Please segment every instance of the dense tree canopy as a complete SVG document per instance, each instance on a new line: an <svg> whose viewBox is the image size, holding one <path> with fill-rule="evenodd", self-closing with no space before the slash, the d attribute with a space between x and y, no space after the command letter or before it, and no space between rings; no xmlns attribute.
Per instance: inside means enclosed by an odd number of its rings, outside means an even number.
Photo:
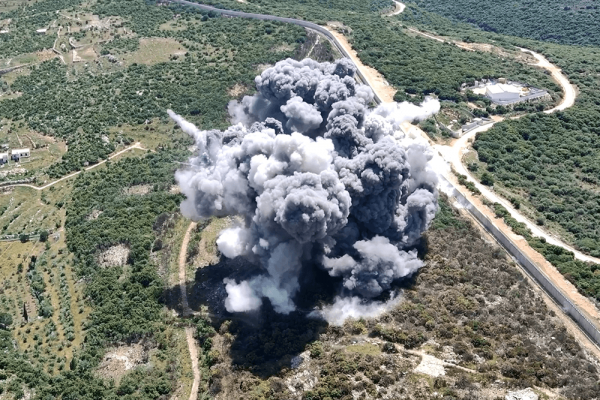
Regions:
<svg viewBox="0 0 600 400"><path fill-rule="evenodd" d="M483 30L514 36L526 37L532 39L557 43L575 45L600 45L600 2L596 0L579 1L573 0L547 0L543 1L527 0L413 0L419 7L445 16L453 20L472 24Z"/></svg>

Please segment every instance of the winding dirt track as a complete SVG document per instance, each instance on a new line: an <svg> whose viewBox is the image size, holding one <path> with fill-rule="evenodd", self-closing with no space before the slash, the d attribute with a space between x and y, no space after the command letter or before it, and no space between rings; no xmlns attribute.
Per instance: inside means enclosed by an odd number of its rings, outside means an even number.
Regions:
<svg viewBox="0 0 600 400"><path fill-rule="evenodd" d="M494 221L494 225L515 243L519 248L549 279L598 329L600 325L600 312L592 301L580 293L574 285L570 282L550 263L540 254L531 247L523 237L517 235L503 221L496 219L494 214L482 201L479 197L473 195L465 188L458 184L456 177L449 171L445 171L444 175L464 197L491 221ZM488 200L502 204L517 221L525 223L534 235L545 238L547 242L573 252L577 259L588 262L600 263L600 259L592 257L582 253L545 231L522 215L506 200L482 184L472 176L462 162L463 155L469 151L469 147L477 133L484 132L490 129L497 123L504 119L499 118L492 123L472 130L458 139L450 146L437 145L430 142L444 161L452 166L457 172L467 176L475 185ZM549 114L571 108L575 103L577 92L576 88L562 72L560 68L551 63L542 55L527 49L520 48L521 51L531 54L538 62L533 65L549 71L556 82L561 86L563 93L563 98L557 106L544 112ZM600 348L584 334L572 320L561 312L561 318L569 330L588 351L600 358ZM446 42L444 39L409 28L409 30L431 39L441 42ZM470 51L474 51L460 43L448 42ZM420 131L421 135L429 140L425 133L413 125L410 129ZM546 302L549 307L553 308L554 304L551 300Z"/></svg>
<svg viewBox="0 0 600 400"><path fill-rule="evenodd" d="M190 394L189 400L197 400L197 398L200 380L200 373L198 365L198 350L196 346L196 342L194 336L194 329L191 327L186 327L185 329L187 342L192 364L194 379Z"/></svg>
<svg viewBox="0 0 600 400"><path fill-rule="evenodd" d="M182 304L182 313L184 317L193 315L193 311L190 309L187 296L186 277L186 260L187 250L190 239L191 233L195 228L197 224L195 222L191 222L186 231L183 239L178 259L179 271L179 282ZM196 400L198 392L201 375L198 365L198 351L195 338L194 337L194 329L191 327L185 327L186 338L191 359L194 379L190 394L189 400Z"/></svg>
<svg viewBox="0 0 600 400"><path fill-rule="evenodd" d="M365 66L344 36L329 29L324 32L323 27L309 22L267 15L253 14L228 10L218 10L213 7L191 2L184 0L170 0L206 10L218 11L225 15L237 17L273 20L299 25L334 36L337 46L343 49L351 58L369 85L382 102L388 102L393 101L393 89L379 72L372 68ZM524 239L516 236L509 227L501 221L496 221L497 227L517 244L520 250L536 263L541 271L545 273L554 285L560 289L596 326L600 327L600 313L593 303L578 292L573 285L538 253L530 247ZM563 110L573 105L575 100L576 90L558 68L549 63L543 56L526 49L520 49L533 55L538 61L537 65L550 71L552 75L562 87L565 95L560 105L548 112ZM440 153L437 161L444 165L450 164L463 171L461 156L463 149L453 146L448 149L440 149L439 146L434 146ZM579 328L576 324L563 314L565 323L570 332L574 334L587 349L598 356L599 349ZM490 211L478 198L474 199L466 189L458 185L454 176L448 172L442 173L455 187L459 191L476 206L479 211L486 215L490 215ZM420 129L414 125L406 124L402 129L408 134L420 135L428 140L427 135ZM410 28L408 30L437 41L446 42L442 39ZM526 219L510 207L506 207L516 219L522 220ZM459 43L449 42L470 51L475 51ZM398 7L399 11L388 15L399 15L406 7ZM475 133L471 132L462 142L468 143L469 137L473 137ZM442 160L442 153L448 154L450 161ZM568 248L565 244L552 237L552 243L562 243L563 247ZM491 128L491 124L480 129L486 130ZM490 221L495 221L495 216L490 216ZM544 292L544 299L550 299ZM405 6L396 1L397 5ZM471 180L475 181L466 171Z"/></svg>
<svg viewBox="0 0 600 400"><path fill-rule="evenodd" d="M104 164L107 160L104 160L100 162L84 169L73 173L63 177L57 180L40 187L28 184L18 184L1 186L4 188L17 187L26 187L34 189L40 191L45 189L65 180L69 179L78 175L82 172L91 170L99 166ZM128 147L108 157L108 161L109 160L114 158L124 153L134 149L147 150L146 148L142 147L140 142L138 142Z"/></svg>

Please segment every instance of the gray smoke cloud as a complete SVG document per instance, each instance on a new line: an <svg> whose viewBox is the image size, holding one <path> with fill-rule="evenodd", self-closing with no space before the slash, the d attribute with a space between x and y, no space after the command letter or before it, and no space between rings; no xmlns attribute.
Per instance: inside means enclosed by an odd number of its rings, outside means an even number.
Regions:
<svg viewBox="0 0 600 400"><path fill-rule="evenodd" d="M176 171L176 179L187 199L180 205L184 216L196 220L216 216L240 215L245 224L222 231L217 241L218 248L226 258L241 256L264 267L264 273L247 281L225 280L227 294L226 307L229 312L245 312L258 309L267 297L277 312L288 313L295 310L294 296L300 288L299 277L304 264L318 262L330 275L343 279L343 295L324 316L355 315L348 308L354 306L358 314L386 308L379 303L359 304L359 300L374 298L391 288L393 281L411 274L424 265L413 248L431 223L437 210L437 177L428 166L433 154L426 142L408 138L399 130L402 123L426 118L439 110L439 102L428 98L421 107L410 104L386 104L370 110L374 95L369 87L358 84L354 78L356 68L349 59L342 59L332 63L321 63L308 59L298 61L287 59L268 69L255 79L257 94L228 104L233 125L225 131L202 131L169 110L170 117L187 133L195 139L198 150L189 163L194 167Z"/></svg>

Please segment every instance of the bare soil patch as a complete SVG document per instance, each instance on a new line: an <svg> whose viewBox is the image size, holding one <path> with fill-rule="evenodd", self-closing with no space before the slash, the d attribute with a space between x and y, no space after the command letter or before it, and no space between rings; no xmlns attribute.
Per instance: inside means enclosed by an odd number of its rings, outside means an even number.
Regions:
<svg viewBox="0 0 600 400"><path fill-rule="evenodd" d="M129 255L130 249L126 245L122 244L118 244L107 249L99 254L97 259L100 266L104 268L111 267L125 266Z"/></svg>
<svg viewBox="0 0 600 400"><path fill-rule="evenodd" d="M149 349L141 343L138 343L127 346L121 346L109 349L103 358L97 370L98 375L105 379L112 379L118 384L122 377L129 371L138 366L148 363Z"/></svg>
<svg viewBox="0 0 600 400"><path fill-rule="evenodd" d="M384 103L393 102L396 91L376 69L364 65L360 59L357 53L352 47L344 35L335 30L336 25L328 24L331 26L327 28L334 36L350 56L352 60L365 77L369 84Z"/></svg>
<svg viewBox="0 0 600 400"><path fill-rule="evenodd" d="M235 85L228 90L228 94L232 97L236 98L240 96L245 93L246 93L247 89L247 87L241 84L237 83Z"/></svg>
<svg viewBox="0 0 600 400"><path fill-rule="evenodd" d="M149 193L153 186L149 185L135 185L124 189L123 192L126 195L144 195Z"/></svg>
<svg viewBox="0 0 600 400"><path fill-rule="evenodd" d="M86 219L89 220L95 220L101 215L103 211L97 210L93 210L88 216Z"/></svg>

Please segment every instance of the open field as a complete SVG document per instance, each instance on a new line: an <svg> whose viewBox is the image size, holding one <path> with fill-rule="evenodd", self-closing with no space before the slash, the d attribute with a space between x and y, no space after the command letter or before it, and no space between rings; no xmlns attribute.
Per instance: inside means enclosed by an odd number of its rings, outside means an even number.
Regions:
<svg viewBox="0 0 600 400"><path fill-rule="evenodd" d="M139 40L139 49L131 53L129 53L122 58L126 65L130 65L134 63L151 65L169 61L172 56L182 57L188 51L178 42L173 39L167 38L144 38Z"/></svg>
<svg viewBox="0 0 600 400"><path fill-rule="evenodd" d="M23 233L29 234L40 230L57 230L64 224L65 212L64 205L69 201L71 190L71 182L65 181L44 191L40 191L26 187L5 188L0 194L0 225L1 235L17 235Z"/></svg>

